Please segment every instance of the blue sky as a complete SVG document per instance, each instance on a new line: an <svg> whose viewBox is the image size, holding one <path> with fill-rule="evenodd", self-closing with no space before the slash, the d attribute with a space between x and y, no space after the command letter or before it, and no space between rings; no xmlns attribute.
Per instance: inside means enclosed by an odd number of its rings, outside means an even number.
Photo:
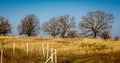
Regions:
<svg viewBox="0 0 120 63"><path fill-rule="evenodd" d="M13 30L12 35L18 35L17 27L21 20L28 14L34 14L38 17L41 24L46 21L47 21L51 18L57 16L55 17L62 15L69 14L71 16L75 16L77 22L81 21L81 17L85 15L86 15L87 12L91 11L102 10L108 13L113 13L115 17L112 30L112 35L118 35L120 34L119 30L120 32L119 24L120 26L120 1L118 0L0 0L0 16L3 16L8 19L11 24L12 24Z"/></svg>

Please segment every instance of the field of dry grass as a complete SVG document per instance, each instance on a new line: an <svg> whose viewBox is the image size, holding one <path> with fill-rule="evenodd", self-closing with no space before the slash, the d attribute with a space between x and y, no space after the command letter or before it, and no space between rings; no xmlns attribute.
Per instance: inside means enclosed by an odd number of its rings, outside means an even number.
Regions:
<svg viewBox="0 0 120 63"><path fill-rule="evenodd" d="M49 50L50 52L50 48L55 48L57 51L57 57L58 57L57 59L58 63L120 63L120 41L109 40L93 39L86 39L88 38L80 39L63 38L48 38L32 37L14 37L10 36L4 37L1 36L0 38L0 42L2 46L1 48L4 50L3 59L3 63L43 63L44 61L44 59L41 54L42 54L41 49L40 51L41 45L41 43L43 43L46 49L46 44L49 44ZM26 51L26 43L29 43L29 53L27 56ZM12 44L15 43L15 52L13 55L12 50Z"/></svg>

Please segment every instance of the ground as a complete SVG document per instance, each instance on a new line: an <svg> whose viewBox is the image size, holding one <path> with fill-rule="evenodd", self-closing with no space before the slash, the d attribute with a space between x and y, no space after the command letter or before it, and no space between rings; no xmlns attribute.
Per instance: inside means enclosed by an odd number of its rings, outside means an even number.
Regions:
<svg viewBox="0 0 120 63"><path fill-rule="evenodd" d="M47 44L49 45L48 52L49 57L50 57L50 53L51 49L52 48L57 50L57 63L120 63L120 41L110 40L95 39L79 38L81 39L65 38L50 38L34 37L23 37L7 36L5 37L3 36L0 37L1 49L3 49L3 63L44 63L46 60L43 55L42 49L41 48L41 44L43 44L45 49L45 55L46 53ZM30 44L29 45L29 51L27 55L26 51L26 43ZM15 51L13 54L13 43L15 43Z"/></svg>

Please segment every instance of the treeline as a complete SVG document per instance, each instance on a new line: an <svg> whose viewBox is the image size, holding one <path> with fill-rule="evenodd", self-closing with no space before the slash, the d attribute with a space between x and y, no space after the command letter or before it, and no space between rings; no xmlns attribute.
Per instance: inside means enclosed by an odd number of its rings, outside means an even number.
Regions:
<svg viewBox="0 0 120 63"><path fill-rule="evenodd" d="M42 29L47 34L55 38L55 37L66 38L74 38L81 37L98 38L109 39L111 38L110 29L112 28L112 24L114 20L114 18L113 14L104 12L105 11L98 10L96 11L92 11L87 13L85 16L81 17L81 21L78 23L77 24L74 16L66 15L55 17L51 18L49 21L45 22L42 24L39 23L39 19L33 14L30 14L26 16L26 17L22 19L20 24L18 26L19 33L20 35L33 36L37 36ZM9 34L10 32L11 34L12 26L11 24L10 24L8 20L3 17L0 17L0 35L4 35L5 36ZM118 40L119 38L119 36L115 36L114 39Z"/></svg>

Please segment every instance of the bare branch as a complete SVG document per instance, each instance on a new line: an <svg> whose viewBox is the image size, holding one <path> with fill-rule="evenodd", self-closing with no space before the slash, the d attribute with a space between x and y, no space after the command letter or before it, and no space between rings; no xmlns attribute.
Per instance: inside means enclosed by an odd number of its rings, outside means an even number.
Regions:
<svg viewBox="0 0 120 63"><path fill-rule="evenodd" d="M19 31L19 34L24 34L28 36L34 36L38 34L40 30L39 20L38 19L34 14L29 14L31 15L27 15L21 22L18 27Z"/></svg>
<svg viewBox="0 0 120 63"><path fill-rule="evenodd" d="M79 26L81 30L84 30L83 34L86 30L87 31L86 35L91 35L95 38L100 35L97 35L103 30L110 30L108 29L112 28L111 22L112 24L114 17L112 14L106 13L104 11L98 10L99 11L95 11L87 13L87 15L82 17L82 21L80 22ZM92 32L92 34L88 34L91 33Z"/></svg>

